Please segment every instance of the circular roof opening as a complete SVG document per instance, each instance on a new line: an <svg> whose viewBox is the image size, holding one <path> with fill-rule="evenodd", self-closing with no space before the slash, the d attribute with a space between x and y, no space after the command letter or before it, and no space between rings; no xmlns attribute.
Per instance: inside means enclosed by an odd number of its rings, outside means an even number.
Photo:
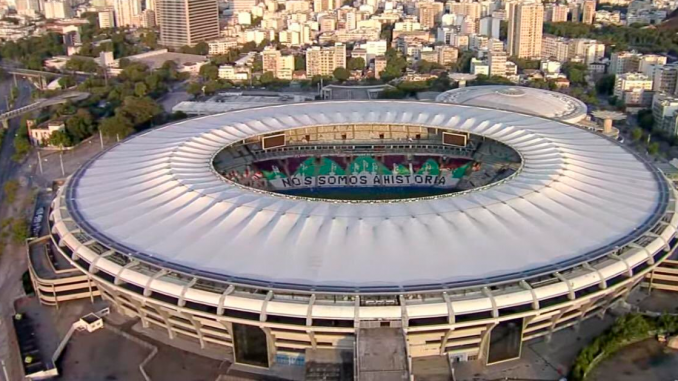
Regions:
<svg viewBox="0 0 678 381"><path fill-rule="evenodd" d="M260 135L228 145L216 155L213 161L214 169L228 181L246 187L279 195L339 201L382 201L439 197L486 187L510 179L521 169L521 157L514 149L498 141L473 134L415 126L393 126L380 124L354 126L338 125L286 130L272 135Z"/></svg>

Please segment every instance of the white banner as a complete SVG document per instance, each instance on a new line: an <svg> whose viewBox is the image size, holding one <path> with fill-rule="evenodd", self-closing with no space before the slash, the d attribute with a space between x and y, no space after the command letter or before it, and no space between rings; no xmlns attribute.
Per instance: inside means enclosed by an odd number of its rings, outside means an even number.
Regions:
<svg viewBox="0 0 678 381"><path fill-rule="evenodd" d="M422 187L453 188L459 183L460 179L454 178L450 174L446 176L426 175L388 175L366 174L361 174L357 175L329 175L308 177L306 176L297 176L285 178L278 178L269 181L273 188L279 190L309 188L360 187Z"/></svg>

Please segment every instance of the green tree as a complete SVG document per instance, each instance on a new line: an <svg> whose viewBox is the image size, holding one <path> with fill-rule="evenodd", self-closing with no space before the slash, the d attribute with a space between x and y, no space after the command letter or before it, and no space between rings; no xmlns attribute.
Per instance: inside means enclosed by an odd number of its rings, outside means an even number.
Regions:
<svg viewBox="0 0 678 381"><path fill-rule="evenodd" d="M13 179L14 180L9 180L5 182L4 189L4 194L6 198L7 202L11 204L15 202L16 198L17 191L19 190L19 185L18 181Z"/></svg>
<svg viewBox="0 0 678 381"><path fill-rule="evenodd" d="M294 62L294 69L297 70L305 70L306 68L306 63L305 56L300 54L299 55L295 55Z"/></svg>
<svg viewBox="0 0 678 381"><path fill-rule="evenodd" d="M12 238L13 243L17 244L23 244L29 238L28 225L24 218L15 218L11 226Z"/></svg>
<svg viewBox="0 0 678 381"><path fill-rule="evenodd" d="M210 95L214 94L222 88L222 84L217 80L212 80L205 83L204 88L204 92L206 95Z"/></svg>
<svg viewBox="0 0 678 381"><path fill-rule="evenodd" d="M657 142L653 142L649 144L647 149L649 154L654 156L658 154L660 149L660 144Z"/></svg>
<svg viewBox="0 0 678 381"><path fill-rule="evenodd" d="M345 68L339 67L333 70L333 77L340 82L344 82L345 81L350 77L350 72Z"/></svg>
<svg viewBox="0 0 678 381"><path fill-rule="evenodd" d="M210 63L211 64L206 64L201 67L199 73L202 78L206 80L215 80L218 78L218 74L219 70L217 66Z"/></svg>
<svg viewBox="0 0 678 381"><path fill-rule="evenodd" d="M637 115L637 117L638 125L645 130L649 131L653 131L652 130L654 126L654 117L651 109L645 109L644 110L640 110Z"/></svg>
<svg viewBox="0 0 678 381"><path fill-rule="evenodd" d="M139 82L135 84L134 92L135 96L139 97L143 97L147 95L148 91L148 86L143 82Z"/></svg>
<svg viewBox="0 0 678 381"><path fill-rule="evenodd" d="M605 75L598 79L596 83L596 89L599 94L606 95L611 95L613 91L615 84L616 77L613 73L608 75Z"/></svg>
<svg viewBox="0 0 678 381"><path fill-rule="evenodd" d="M353 57L348 60L347 64L347 68L350 70L363 70L365 67L365 60L361 57Z"/></svg>
<svg viewBox="0 0 678 381"><path fill-rule="evenodd" d="M134 127L139 127L149 122L154 118L162 113L162 108L154 101L148 97L135 97L129 96L124 99L123 103L116 111L116 115L122 116L130 121Z"/></svg>
<svg viewBox="0 0 678 381"><path fill-rule="evenodd" d="M70 137L66 131L56 131L51 134L49 141L50 145L63 148L65 147L69 147L73 145L73 143Z"/></svg>
<svg viewBox="0 0 678 381"><path fill-rule="evenodd" d="M69 135L74 139L76 143L92 135L94 131L94 120L92 114L86 109L82 108L78 109L76 113L66 121L66 129Z"/></svg>
<svg viewBox="0 0 678 381"><path fill-rule="evenodd" d="M642 139L644 134L642 129L640 128L634 128L631 132L631 137L633 141L639 141Z"/></svg>
<svg viewBox="0 0 678 381"><path fill-rule="evenodd" d="M193 82L188 85L186 90L188 94L190 94L196 97L201 94L202 94L203 85L197 82Z"/></svg>
<svg viewBox="0 0 678 381"><path fill-rule="evenodd" d="M420 73L429 73L434 70L439 69L444 69L444 66L437 63L438 62L434 62L423 60L417 64L417 71Z"/></svg>
<svg viewBox="0 0 678 381"><path fill-rule="evenodd" d="M272 83L275 82L275 77L273 73L274 72L268 71L264 73L259 77L260 84L261 83L263 85L267 85Z"/></svg>
<svg viewBox="0 0 678 381"><path fill-rule="evenodd" d="M134 132L133 124L130 120L124 117L119 115L115 115L115 116L103 119L101 122L99 127L103 135L107 136L107 137L123 139Z"/></svg>

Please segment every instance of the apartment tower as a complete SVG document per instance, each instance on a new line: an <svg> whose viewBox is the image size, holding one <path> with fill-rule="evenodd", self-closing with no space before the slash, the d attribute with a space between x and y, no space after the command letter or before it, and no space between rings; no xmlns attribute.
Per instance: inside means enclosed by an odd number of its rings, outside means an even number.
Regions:
<svg viewBox="0 0 678 381"><path fill-rule="evenodd" d="M542 34L544 11L544 6L540 3L510 3L509 8L508 43L508 55L520 58L538 58L541 56Z"/></svg>
<svg viewBox="0 0 678 381"><path fill-rule="evenodd" d="M177 48L188 45L193 46L199 42L212 39L217 39L220 35L219 20L219 13L217 0L155 0L157 22L160 26L160 40L163 45L173 48Z"/></svg>

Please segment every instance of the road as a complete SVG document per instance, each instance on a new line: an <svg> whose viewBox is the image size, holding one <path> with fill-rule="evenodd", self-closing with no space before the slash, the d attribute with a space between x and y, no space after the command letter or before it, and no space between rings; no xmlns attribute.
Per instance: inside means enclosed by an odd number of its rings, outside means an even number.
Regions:
<svg viewBox="0 0 678 381"><path fill-rule="evenodd" d="M13 381L19 376L18 361L18 355L13 349L11 330L11 317L13 300L22 294L20 279L26 268L26 258L24 254L22 245L6 245L0 253L0 359L4 360L8 372ZM15 135L20 125L20 118L10 120L10 126L3 140L0 153L0 221L4 221L8 217L17 214L26 213L25 203L29 198L30 177L21 174L21 165L10 159L14 152L13 144ZM5 182L13 178L18 178L25 188L17 194L17 199L14 205L7 204L3 191ZM28 81L23 80L19 82L19 96L15 104L17 108L31 103L31 86ZM8 94L13 84L13 80L0 81L0 91ZM6 111L5 105L1 105L0 110Z"/></svg>

